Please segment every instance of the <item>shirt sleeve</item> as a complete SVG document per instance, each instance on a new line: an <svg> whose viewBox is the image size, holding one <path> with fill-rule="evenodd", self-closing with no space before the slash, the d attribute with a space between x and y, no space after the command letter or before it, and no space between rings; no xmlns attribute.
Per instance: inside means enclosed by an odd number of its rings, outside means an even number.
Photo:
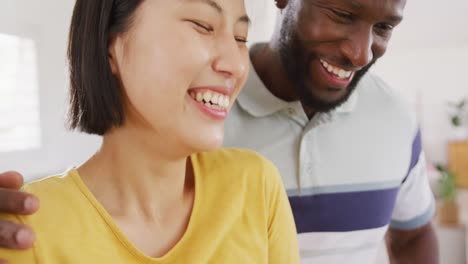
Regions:
<svg viewBox="0 0 468 264"><path fill-rule="evenodd" d="M434 197L429 184L424 153L422 150L421 135L419 130L414 139L412 147L412 156L410 166L407 174L403 181L398 194L394 211L392 217L390 227L402 230L412 230L423 226L430 222L435 212L435 204Z"/></svg>
<svg viewBox="0 0 468 264"><path fill-rule="evenodd" d="M0 248L0 259L2 260L6 260L9 264L21 263L36 264L40 264L37 259L35 255L34 248L32 248L25 250L16 250L6 249ZM0 214L0 220L24 223L21 218L15 216Z"/></svg>
<svg viewBox="0 0 468 264"><path fill-rule="evenodd" d="M267 162L265 166L265 179L267 208L268 212L268 233L269 245L268 247L269 255L268 264L282 264L286 263L291 264L300 263L299 252L297 241L297 234L294 220L291 208L287 196L277 169L271 162Z"/></svg>

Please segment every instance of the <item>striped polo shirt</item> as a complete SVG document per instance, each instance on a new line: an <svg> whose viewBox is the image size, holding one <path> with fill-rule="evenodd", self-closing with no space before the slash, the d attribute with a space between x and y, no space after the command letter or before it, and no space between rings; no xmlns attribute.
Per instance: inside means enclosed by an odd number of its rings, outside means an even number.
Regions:
<svg viewBox="0 0 468 264"><path fill-rule="evenodd" d="M405 230L415 229L429 223L434 213L434 201L425 170L425 160L421 144L421 137L416 118L408 104L381 80L369 73L360 82L354 93L346 103L329 113L317 114L310 121L299 102L286 102L271 94L251 67L252 71L245 87L231 111L225 127L225 145L252 149L264 155L278 167L288 193L297 228L302 263L326 264L339 263L374 263L388 227Z"/></svg>

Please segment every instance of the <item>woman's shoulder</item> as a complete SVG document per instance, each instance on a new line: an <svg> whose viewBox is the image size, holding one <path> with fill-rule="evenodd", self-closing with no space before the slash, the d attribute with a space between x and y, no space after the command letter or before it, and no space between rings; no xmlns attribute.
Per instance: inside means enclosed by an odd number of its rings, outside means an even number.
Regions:
<svg viewBox="0 0 468 264"><path fill-rule="evenodd" d="M221 148L221 149L211 152L197 154L197 164L202 171L206 173L215 173L217 178L221 180L223 178L230 182L237 181L247 181L251 183L255 181L259 184L264 184L265 180L272 181L279 181L279 174L277 169L272 162L260 154L252 150L236 148Z"/></svg>
<svg viewBox="0 0 468 264"><path fill-rule="evenodd" d="M76 171L73 169L62 174L50 176L42 179L25 184L21 189L22 191L30 193L38 197L40 201L40 207L37 213L32 216L29 220L33 221L42 220L52 222L52 216L57 216L57 220L66 215L75 213L80 204L82 204L84 200L81 191L74 178Z"/></svg>
<svg viewBox="0 0 468 264"><path fill-rule="evenodd" d="M72 171L59 175L50 176L42 179L26 183L20 190L32 194L39 198L40 204L39 210L35 214L26 216L16 216L0 214L0 219L22 222L31 226L38 232L46 230L51 232L60 227L65 226L62 224L67 222L66 217L74 215L76 211L75 202L78 198L76 188L74 185L72 177Z"/></svg>
<svg viewBox="0 0 468 264"><path fill-rule="evenodd" d="M25 192L31 193L37 196L42 197L61 195L68 193L70 193L70 189L74 186L73 174L74 170L70 170L62 174L59 174L46 177L34 181L28 182L22 186L21 190Z"/></svg>
<svg viewBox="0 0 468 264"><path fill-rule="evenodd" d="M238 169L261 170L267 167L275 167L270 161L260 154L252 150L247 149L235 148L231 148L225 147L212 152L208 152L197 154L197 157L200 163L211 166L216 167L225 167L231 169Z"/></svg>

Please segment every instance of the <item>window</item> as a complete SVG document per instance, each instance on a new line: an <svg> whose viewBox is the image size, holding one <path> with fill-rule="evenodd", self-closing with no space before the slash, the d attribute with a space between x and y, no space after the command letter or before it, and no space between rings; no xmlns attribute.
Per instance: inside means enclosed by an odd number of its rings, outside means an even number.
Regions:
<svg viewBox="0 0 468 264"><path fill-rule="evenodd" d="M40 129L38 85L37 62L37 54L35 42L30 39L0 33L0 152L7 152L25 150L39 148L41 144Z"/></svg>

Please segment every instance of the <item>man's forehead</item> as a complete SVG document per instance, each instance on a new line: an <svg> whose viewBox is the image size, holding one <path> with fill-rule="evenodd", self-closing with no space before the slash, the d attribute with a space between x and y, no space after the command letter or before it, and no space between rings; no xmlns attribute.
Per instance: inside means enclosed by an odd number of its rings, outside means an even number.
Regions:
<svg viewBox="0 0 468 264"><path fill-rule="evenodd" d="M404 7L406 4L406 0L298 0L303 3L328 4L341 4L349 6L355 8L362 8L366 6L383 6L381 5L389 6L393 6Z"/></svg>
<svg viewBox="0 0 468 264"><path fill-rule="evenodd" d="M403 16L403 12L406 5L407 0L298 0L302 2L305 7L313 6L322 7L336 7L349 8L356 11L368 11L382 15L388 16L392 20L400 21Z"/></svg>

